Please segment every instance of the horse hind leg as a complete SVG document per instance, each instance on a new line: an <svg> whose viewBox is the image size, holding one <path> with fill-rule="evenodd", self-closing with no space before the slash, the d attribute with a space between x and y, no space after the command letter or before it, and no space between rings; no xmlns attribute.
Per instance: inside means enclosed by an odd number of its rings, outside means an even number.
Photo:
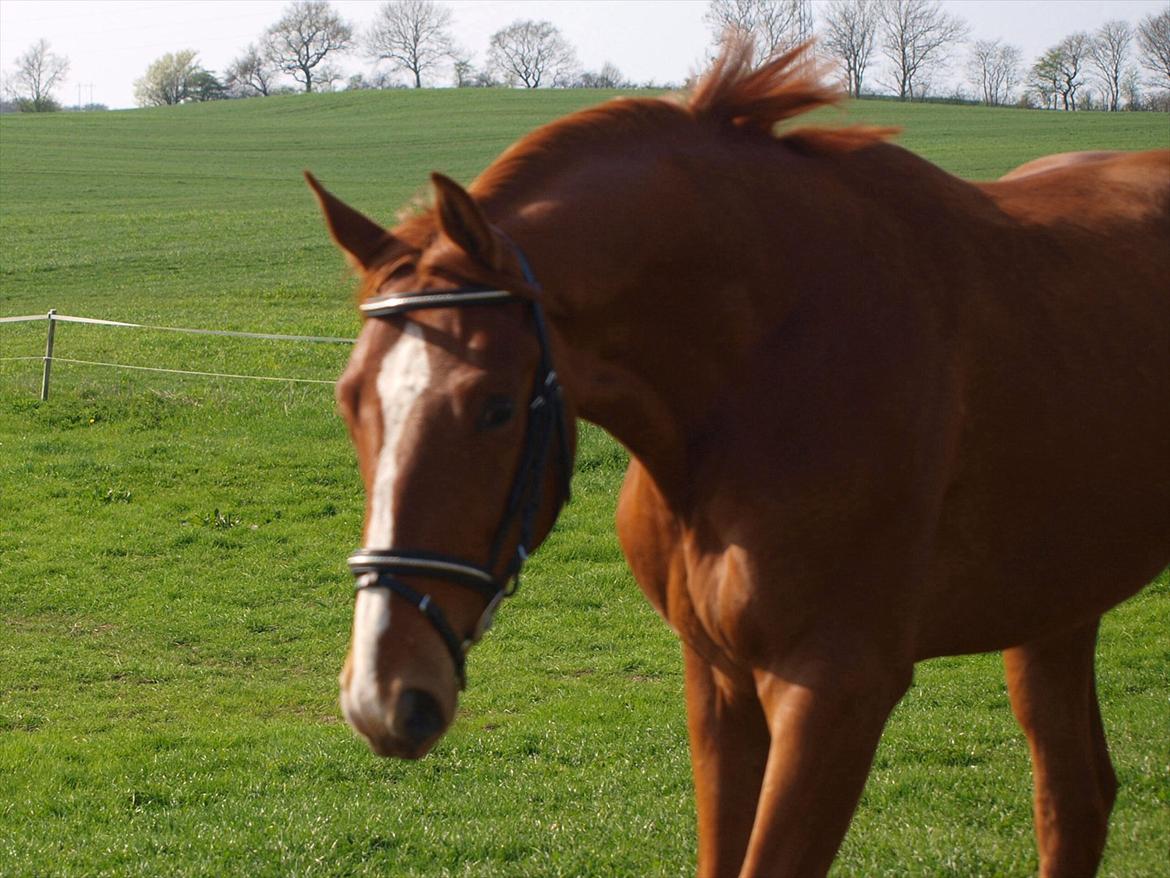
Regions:
<svg viewBox="0 0 1170 878"><path fill-rule="evenodd" d="M1082 878L1095 874L1105 845L1109 816L1116 795L1117 781L1108 752L1095 686L1094 655L1099 618L1080 628L1004 651L1007 683L1013 710L1028 739L1033 763L1035 828L1040 857L1040 878Z"/></svg>

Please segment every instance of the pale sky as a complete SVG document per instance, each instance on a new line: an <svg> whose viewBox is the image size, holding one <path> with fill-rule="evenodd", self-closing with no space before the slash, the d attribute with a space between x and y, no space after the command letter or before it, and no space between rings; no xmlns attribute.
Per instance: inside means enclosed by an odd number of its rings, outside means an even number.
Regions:
<svg viewBox="0 0 1170 878"><path fill-rule="evenodd" d="M198 51L200 64L218 74L282 14L284 0L0 0L0 71L10 75L16 58L41 36L49 41L53 52L70 58L69 78L55 95L64 104L99 102L114 108L134 107L133 83L159 55L188 48ZM456 40L473 53L476 65L484 63L490 34L519 18L551 20L575 47L582 66L594 71L610 60L633 82L679 83L703 64L712 38L702 20L706 0L451 0ZM999 37L1022 48L1026 64L1069 33L1094 29L1107 20L1119 18L1134 24L1145 15L1167 8L1167 0L943 0L944 7L968 21L973 39ZM380 0L333 0L338 11L361 31L373 20ZM373 63L355 53L337 60L346 73L371 72ZM875 83L878 59L866 79ZM813 0L815 18L824 0Z"/></svg>

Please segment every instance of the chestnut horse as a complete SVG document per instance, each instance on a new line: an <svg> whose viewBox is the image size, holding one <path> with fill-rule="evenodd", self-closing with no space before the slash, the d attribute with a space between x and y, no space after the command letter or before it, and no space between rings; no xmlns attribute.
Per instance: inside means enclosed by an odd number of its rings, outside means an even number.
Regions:
<svg viewBox="0 0 1170 878"><path fill-rule="evenodd" d="M466 650L479 636L529 551L547 534L566 494L577 416L601 425L632 457L617 512L620 541L642 590L683 641L702 876L812 876L826 873L850 822L887 716L908 688L916 662L935 656L1003 650L1012 707L1031 744L1041 875L1090 876L1102 853L1116 788L1094 687L1094 645L1100 615L1154 578L1170 559L1170 152L1058 157L986 185L961 181L866 128L773 130L777 123L837 99L788 55L752 72L742 50L730 49L685 101L630 98L576 113L533 132L506 151L467 189L434 174L435 205L386 231L311 181L336 241L361 272L364 326L337 391L367 488L364 546L350 561L359 581L351 648L341 678L343 712L378 754L419 758L453 721Z"/></svg>

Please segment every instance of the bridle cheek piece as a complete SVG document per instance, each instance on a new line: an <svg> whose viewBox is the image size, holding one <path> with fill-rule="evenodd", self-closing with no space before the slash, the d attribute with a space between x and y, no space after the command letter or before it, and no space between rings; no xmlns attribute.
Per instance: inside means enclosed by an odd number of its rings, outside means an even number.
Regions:
<svg viewBox="0 0 1170 878"><path fill-rule="evenodd" d="M360 548L351 554L347 564L356 578L356 589L386 588L413 605L427 619L450 652L461 689L466 687L466 654L486 633L502 600L516 592L523 563L527 560L543 493L543 479L551 444L556 440L561 483L556 506L557 512L570 498L571 460L567 420L561 386L552 362L546 321L539 300L522 298L506 290L467 287L440 291L426 290L377 296L360 304L360 312L369 318L388 318L418 310L492 305L520 301L528 303L541 357L534 380L521 459L486 567L456 557L395 547L384 549ZM488 601L471 633L461 638L430 594L420 592L399 578L404 576L418 576L446 581L480 593ZM517 525L519 531L515 548L501 576L495 576L508 536ZM526 283L539 293L539 287L524 256L516 250Z"/></svg>

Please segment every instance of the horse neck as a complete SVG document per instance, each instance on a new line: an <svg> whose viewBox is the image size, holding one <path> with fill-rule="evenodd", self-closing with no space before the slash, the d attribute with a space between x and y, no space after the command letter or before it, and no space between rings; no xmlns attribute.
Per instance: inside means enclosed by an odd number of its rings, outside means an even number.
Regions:
<svg viewBox="0 0 1170 878"><path fill-rule="evenodd" d="M610 163L600 161L542 184L539 199L513 208L509 232L524 245L545 288L562 380L580 414L613 434L645 465L664 489L687 478L689 439L706 428L722 393L741 374L751 352L783 321L800 292L799 284L785 283L785 273L809 265L809 237L826 234L830 224L821 219L779 223L783 203L808 213L808 204L798 205L779 178L761 186L757 174L745 173L743 156L726 156L712 149L712 155L688 155L685 160L641 160L624 155Z"/></svg>
<svg viewBox="0 0 1170 878"><path fill-rule="evenodd" d="M539 198L513 208L511 233L524 244L545 287L563 383L580 414L617 437L651 473L664 491L689 482L695 438L716 429L720 399L752 379L753 358L808 296L852 310L859 297L903 296L908 241L946 225L944 213L969 198L969 187L897 147L883 145L855 154L808 158L772 142L688 146L684 155L623 154L608 162L586 163L538 185Z"/></svg>

